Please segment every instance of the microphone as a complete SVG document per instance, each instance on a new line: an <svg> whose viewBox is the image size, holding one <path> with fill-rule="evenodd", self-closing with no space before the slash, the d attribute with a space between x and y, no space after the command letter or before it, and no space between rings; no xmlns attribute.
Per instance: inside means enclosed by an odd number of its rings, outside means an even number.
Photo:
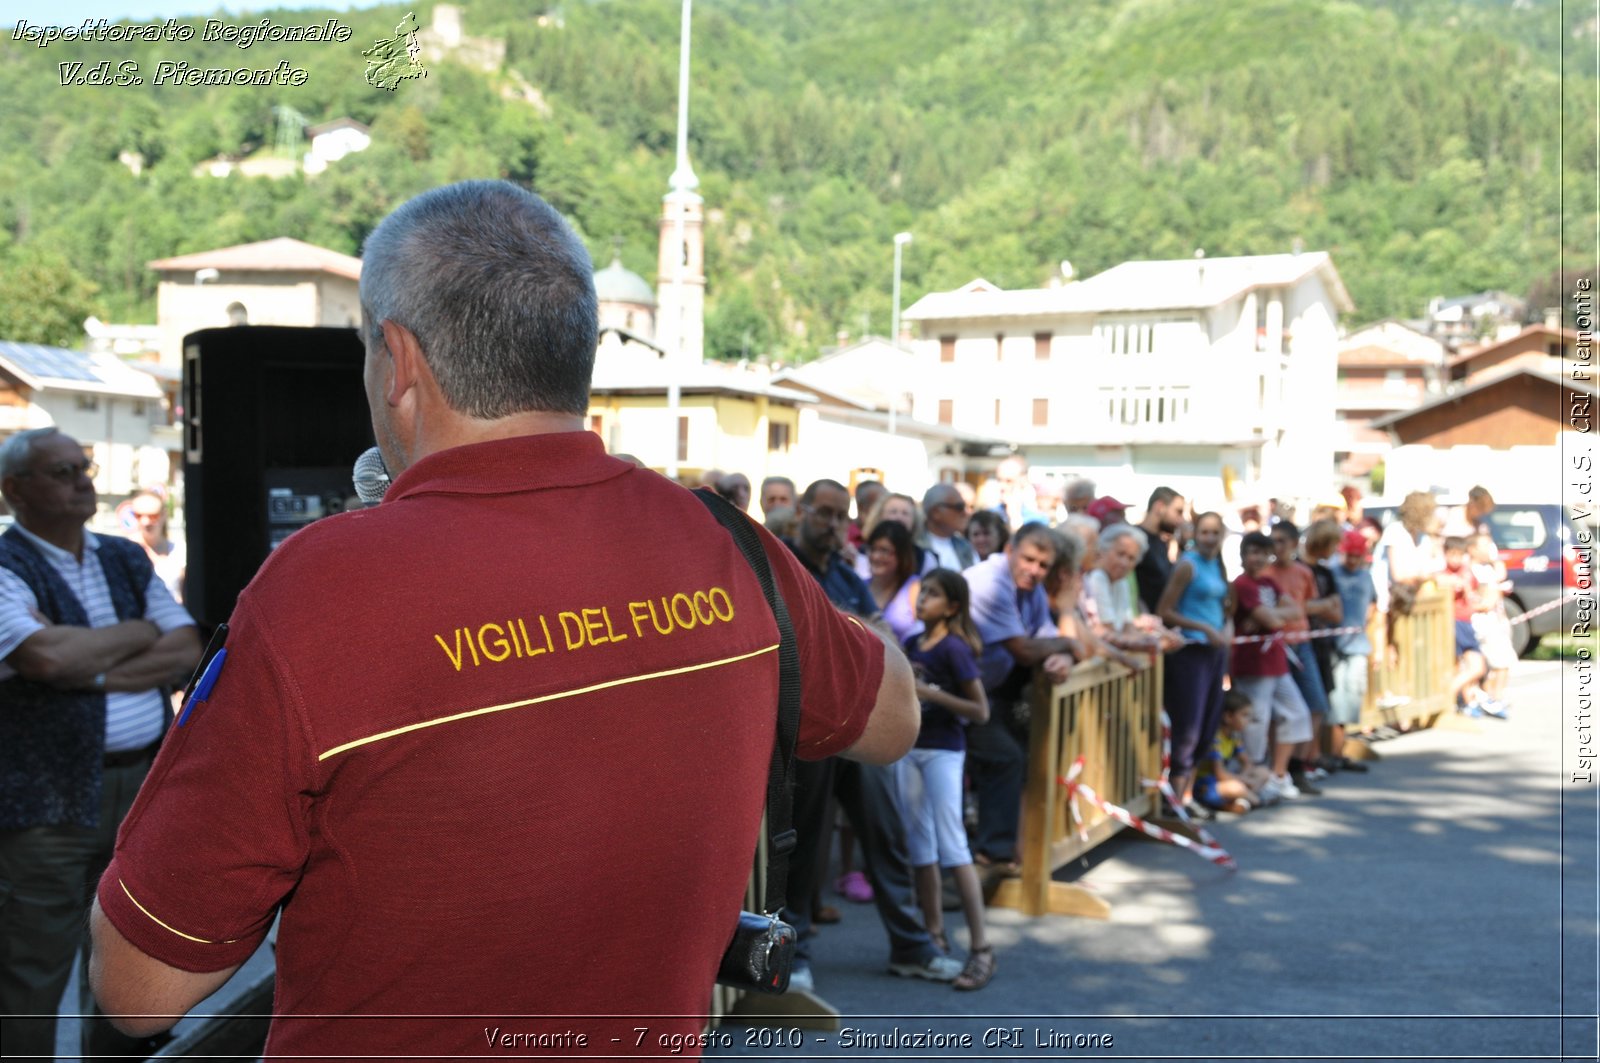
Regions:
<svg viewBox="0 0 1600 1063"><path fill-rule="evenodd" d="M353 472L353 486L358 497L366 505L375 505L381 501L390 485L391 479L380 450L375 446L362 453L354 463Z"/></svg>

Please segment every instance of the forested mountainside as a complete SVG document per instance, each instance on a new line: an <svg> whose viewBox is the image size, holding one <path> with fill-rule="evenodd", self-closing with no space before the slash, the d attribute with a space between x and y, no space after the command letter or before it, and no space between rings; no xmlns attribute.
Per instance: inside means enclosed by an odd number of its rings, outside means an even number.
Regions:
<svg viewBox="0 0 1600 1063"><path fill-rule="evenodd" d="M808 358L839 331L888 331L893 233L914 232L904 263L905 301L982 276L1005 287L1044 284L1067 258L1081 277L1131 258L1272 253L1302 246L1331 251L1363 321L1420 314L1430 296L1500 289L1527 295L1560 267L1565 211L1570 270L1588 261L1595 217L1594 14L1556 0L1080 0L960 4L947 0L701 0L695 5L690 153L707 204L708 350ZM429 74L386 91L366 84L361 54L411 10L426 28L433 8L398 3L348 13L308 10L221 19L303 26L333 17L352 29L349 42L71 42L38 47L5 30L0 59L8 112L0 133L0 336L72 342L83 316L154 320L152 258L287 235L355 254L373 224L403 197L450 179L499 175L536 189L576 222L601 266L620 237L625 264L654 281L660 199L673 166L679 5L666 0L564 0L543 9L525 0L462 0L465 33L504 42L504 62L486 67L472 48L426 62ZM274 153L299 127L285 107L314 124L345 115L372 126L373 145L310 177L194 176L201 160ZM305 73L302 85L208 87L152 83L159 62L269 69L282 60ZM144 85L61 85L63 63L137 62ZM138 176L117 159L126 152L144 159Z"/></svg>

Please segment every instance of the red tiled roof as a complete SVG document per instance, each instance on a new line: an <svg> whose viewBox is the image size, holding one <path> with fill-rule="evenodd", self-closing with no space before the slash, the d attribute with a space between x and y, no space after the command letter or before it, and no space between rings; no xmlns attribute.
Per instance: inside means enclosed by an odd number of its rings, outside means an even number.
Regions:
<svg viewBox="0 0 1600 1063"><path fill-rule="evenodd" d="M188 271L208 268L232 271L324 272L354 280L360 277L361 259L286 237L281 238L152 261L147 266L156 271Z"/></svg>

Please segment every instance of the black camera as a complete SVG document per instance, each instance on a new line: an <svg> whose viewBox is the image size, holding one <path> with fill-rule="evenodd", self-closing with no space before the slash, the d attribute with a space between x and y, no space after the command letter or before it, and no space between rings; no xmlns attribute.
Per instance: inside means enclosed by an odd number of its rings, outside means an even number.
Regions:
<svg viewBox="0 0 1600 1063"><path fill-rule="evenodd" d="M797 934L793 927L774 916L742 911L733 936L721 960L717 977L718 984L739 990L769 994L782 994L788 989L797 943Z"/></svg>

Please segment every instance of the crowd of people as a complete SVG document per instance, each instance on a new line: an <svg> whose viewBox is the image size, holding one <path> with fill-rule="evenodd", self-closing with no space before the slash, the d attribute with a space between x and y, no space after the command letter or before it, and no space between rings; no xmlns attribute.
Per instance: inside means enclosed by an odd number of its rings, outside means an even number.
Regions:
<svg viewBox="0 0 1600 1063"><path fill-rule="evenodd" d="M891 970L973 989L989 982L997 965L982 924L981 880L1019 873L1018 834L1027 755L1030 686L1037 670L1058 683L1080 664L1100 657L1132 669L1164 667L1164 706L1171 725L1170 787L1188 816L1209 819L1321 793L1331 775L1369 770L1365 759L1347 756L1348 740L1374 737L1361 723L1374 654L1391 654L1389 616L1406 614L1425 585L1452 596L1459 658L1453 685L1463 714L1505 717L1501 694L1513 653L1501 594L1508 589L1487 520L1494 500L1475 487L1465 508L1447 513L1426 492L1408 495L1389 529L1365 513L1358 488L1303 508L1305 528L1285 504L1196 513L1173 487L1156 487L1133 523L1129 505L1080 477L1056 492L1029 484L1025 460L1013 456L983 486L939 482L917 499L869 478L849 489L835 480L818 480L801 491L789 479L769 477L756 495L767 527L785 541L840 608L889 631L912 661L923 711L922 734L913 753L874 779L870 768L841 765L842 780L822 768L802 782L811 816L799 825L809 856L790 879L791 914L804 935L794 986L810 990L814 927L840 917L821 895L836 824L843 843L839 897L877 904L891 943ZM971 939L965 964L954 962L943 912L963 910ZM746 509L752 496L745 478L711 473L705 484ZM852 839L860 839L865 873L853 870ZM915 896L920 926L895 899ZM830 786L845 812L836 822L828 807ZM1379 690L1380 703L1399 705L1406 698Z"/></svg>

